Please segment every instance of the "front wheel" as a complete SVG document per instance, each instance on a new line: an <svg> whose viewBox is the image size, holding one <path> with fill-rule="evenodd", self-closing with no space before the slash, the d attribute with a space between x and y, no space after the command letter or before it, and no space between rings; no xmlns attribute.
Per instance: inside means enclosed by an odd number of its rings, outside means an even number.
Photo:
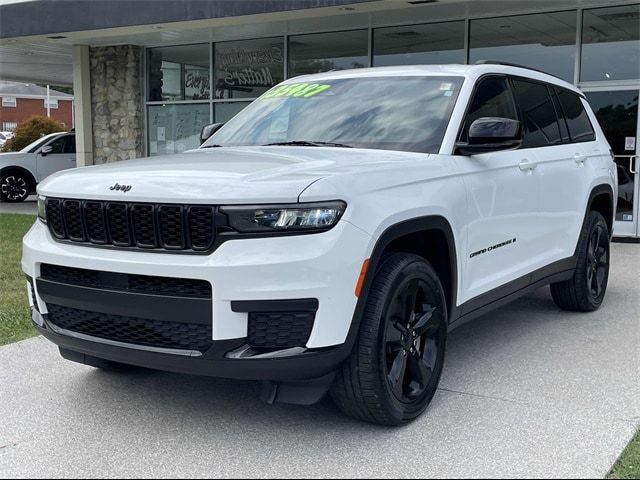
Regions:
<svg viewBox="0 0 640 480"><path fill-rule="evenodd" d="M31 189L29 180L23 173L15 172L4 173L0 178L0 199L3 201L12 203L21 202L27 199Z"/></svg>
<svg viewBox="0 0 640 480"><path fill-rule="evenodd" d="M427 261L417 255L401 253L394 253L387 257L376 274L370 290L360 327L358 340L352 354L338 373L331 393L336 404L346 414L371 423L394 426L410 422L424 412L436 392L443 366L447 332L447 308L442 286L435 271Z"/></svg>
<svg viewBox="0 0 640 480"><path fill-rule="evenodd" d="M609 228L604 218L599 212L590 212L580 237L577 253L578 257L576 271L570 280L551 285L551 291L554 302L562 309L571 311L586 312L592 312L598 309L601 305L605 296L608 284L610 263L610 237Z"/></svg>

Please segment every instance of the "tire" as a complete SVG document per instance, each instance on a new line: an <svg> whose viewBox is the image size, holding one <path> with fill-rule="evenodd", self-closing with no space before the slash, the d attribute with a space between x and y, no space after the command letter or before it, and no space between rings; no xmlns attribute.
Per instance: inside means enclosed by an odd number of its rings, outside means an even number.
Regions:
<svg viewBox="0 0 640 480"><path fill-rule="evenodd" d="M601 305L605 296L608 284L610 263L610 235L609 228L603 216L599 212L591 211L588 216L580 236L577 252L578 257L576 271L571 279L563 282L552 284L551 289L552 297L557 306L564 310L579 312L592 312L598 309Z"/></svg>
<svg viewBox="0 0 640 480"><path fill-rule="evenodd" d="M386 257L375 275L360 324L359 334L353 353L338 372L330 393L338 408L348 415L367 422L390 426L397 426L411 422L424 412L435 394L444 363L447 329L447 308L442 286L435 271L429 263L417 255L402 253L395 253Z"/></svg>
<svg viewBox="0 0 640 480"><path fill-rule="evenodd" d="M11 171L3 174L0 178L0 199L5 202L12 203L22 202L27 199L32 190L31 179L25 174L21 172Z"/></svg>

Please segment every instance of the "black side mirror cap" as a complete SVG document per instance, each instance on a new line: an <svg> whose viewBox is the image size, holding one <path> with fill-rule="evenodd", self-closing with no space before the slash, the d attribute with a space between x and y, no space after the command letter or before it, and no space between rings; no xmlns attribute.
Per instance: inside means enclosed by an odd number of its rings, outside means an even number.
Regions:
<svg viewBox="0 0 640 480"><path fill-rule="evenodd" d="M483 117L474 121L469 128L468 142L458 142L456 145L456 154L467 156L476 154L517 148L521 146L523 140L523 136L521 124L518 120L496 117Z"/></svg>
<svg viewBox="0 0 640 480"><path fill-rule="evenodd" d="M222 127L225 123L212 123L214 124L205 125L202 129L200 135L200 144L202 144L206 141Z"/></svg>

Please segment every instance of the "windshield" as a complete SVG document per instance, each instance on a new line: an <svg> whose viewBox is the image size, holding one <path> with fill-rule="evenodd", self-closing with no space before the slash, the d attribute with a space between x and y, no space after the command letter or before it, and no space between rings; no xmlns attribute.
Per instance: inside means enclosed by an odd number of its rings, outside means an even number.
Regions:
<svg viewBox="0 0 640 480"><path fill-rule="evenodd" d="M23 148L20 152L23 153L33 153L39 148L53 138L61 134L57 133L55 134L50 134L40 138Z"/></svg>
<svg viewBox="0 0 640 480"><path fill-rule="evenodd" d="M354 78L311 82L297 82L276 86L259 98L225 125L203 144L203 148L218 146L257 146L279 144L290 144L304 146L334 146L432 153L438 153L452 111L463 81L462 77L412 77L397 77Z"/></svg>

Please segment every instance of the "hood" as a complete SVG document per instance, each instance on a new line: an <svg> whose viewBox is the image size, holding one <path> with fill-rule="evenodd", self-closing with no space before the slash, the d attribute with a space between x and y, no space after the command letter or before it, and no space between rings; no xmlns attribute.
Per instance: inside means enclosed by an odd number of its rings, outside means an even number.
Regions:
<svg viewBox="0 0 640 480"><path fill-rule="evenodd" d="M149 158L70 170L53 175L39 185L38 192L46 196L70 198L143 202L186 203L285 203L296 202L303 191L318 179L353 171L366 165L373 167L423 155L399 152L317 147L227 147L197 150L169 156ZM111 190L117 184L125 188Z"/></svg>

